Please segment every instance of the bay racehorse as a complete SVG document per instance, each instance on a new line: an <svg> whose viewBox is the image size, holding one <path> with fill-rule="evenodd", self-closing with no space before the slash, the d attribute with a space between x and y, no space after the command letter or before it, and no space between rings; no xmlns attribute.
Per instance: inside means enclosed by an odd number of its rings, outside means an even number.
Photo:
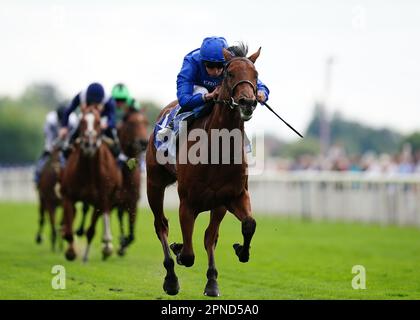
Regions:
<svg viewBox="0 0 420 320"><path fill-rule="evenodd" d="M51 152L50 158L45 164L40 174L39 181L37 185L39 200L39 227L36 238L37 243L42 243L42 231L45 220L45 211L48 212L51 229L51 241L52 249L54 252L57 238L56 214L56 210L61 204L61 199L59 194L57 194L57 187L59 182L60 168L60 150L59 146L55 146Z"/></svg>
<svg viewBox="0 0 420 320"><path fill-rule="evenodd" d="M102 251L104 259L112 254L112 238L110 222L110 214L117 190L121 187L122 180L121 173L114 157L106 144L102 141L100 118L100 113L96 107L91 106L82 108L82 117L80 123L80 131L79 138L75 140L74 149L68 159L67 163L62 173L61 182L61 191L63 198L64 220L64 238L68 241L69 246L65 253L67 260L74 260L76 257L76 251L74 245L73 228L73 224L75 213L75 203L78 201L86 202L94 207L91 224L86 233L87 239L87 246L82 260L87 261L91 242L95 233L96 222L102 213L104 217L104 233L103 238L104 246Z"/></svg>
<svg viewBox="0 0 420 320"><path fill-rule="evenodd" d="M124 255L126 249L134 240L135 223L137 214L137 208L140 197L140 192L141 170L139 165L141 160L140 157L142 152L146 149L148 141L147 129L148 123L147 119L143 112L130 109L125 116L118 128L118 134L121 146L122 153L128 158L128 161L123 163L121 169L123 180L122 186L118 191L115 204L118 210L118 214L120 227L120 247L118 251L118 255ZM129 223L129 233L125 237L124 230L123 216L125 211L128 211Z"/></svg>
<svg viewBox="0 0 420 320"><path fill-rule="evenodd" d="M120 228L120 247L118 251L118 255L124 255L128 246L134 241L135 235L135 224L137 213L137 208L140 197L140 191L141 171L139 165L141 161L141 152L146 150L148 140L147 131L148 121L143 112L130 108L125 115L118 127L118 134L122 152L127 159L121 164L122 182L121 188L117 191L116 201L112 206L117 208ZM89 208L89 204L84 201L83 206L82 218L79 227L75 233L79 236L84 235L85 222ZM128 212L129 234L126 236L124 232L124 212Z"/></svg>
<svg viewBox="0 0 420 320"><path fill-rule="evenodd" d="M227 210L234 214L242 224L243 244L234 244L235 252L241 262L247 262L249 258L250 243L256 228L256 222L252 216L248 186L247 165L243 149L244 121L250 119L257 103L256 97L257 73L254 64L260 53L260 49L249 57L234 57L226 49L222 52L227 62L224 72L224 78L219 91L219 99L215 103L210 114L193 122L188 131L198 128L204 129L210 142L212 129L221 130L226 129L230 132L238 129L242 135L239 148L242 155L241 163L215 164L208 164L200 163L193 165L189 159L182 165L179 160L182 153L178 152L175 166L159 163L156 154L153 134L150 139L146 155L147 177L147 194L149 203L154 215L155 231L162 245L164 254L164 265L166 272L163 288L168 295L176 295L179 290L179 283L174 268L174 261L171 256L170 248L174 253L178 264L190 267L194 264L194 255L192 239L195 219L200 212L210 210L210 221L205 233L204 244L208 257L207 283L204 290L204 294L210 296L219 296L219 291L217 281L218 274L215 263L215 248L218 237L219 226ZM180 202L179 215L182 232L183 243L174 243L168 246L168 237L169 225L163 209L165 188L178 180L178 191ZM183 150L182 144L186 142L188 153L195 147L194 142L188 140L180 143L178 150ZM161 111L160 117L164 115L177 105L175 100ZM230 139L228 147L230 151L238 147ZM210 149L211 143L207 143L209 157L214 157ZM223 151L215 158L223 158Z"/></svg>

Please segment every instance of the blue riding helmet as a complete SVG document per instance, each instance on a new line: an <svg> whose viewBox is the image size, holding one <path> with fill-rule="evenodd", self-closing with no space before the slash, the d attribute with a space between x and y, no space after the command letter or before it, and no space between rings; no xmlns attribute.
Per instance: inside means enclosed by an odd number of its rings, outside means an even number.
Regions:
<svg viewBox="0 0 420 320"><path fill-rule="evenodd" d="M225 62L225 60L223 54L223 48L227 48L228 46L226 39L222 37L216 37L212 36L214 37L208 37L203 40L200 50L200 56L201 60L205 61L214 62Z"/></svg>
<svg viewBox="0 0 420 320"><path fill-rule="evenodd" d="M102 85L98 83L93 83L88 86L86 93L86 103L89 104L96 103L100 103L104 100L105 93L104 89Z"/></svg>

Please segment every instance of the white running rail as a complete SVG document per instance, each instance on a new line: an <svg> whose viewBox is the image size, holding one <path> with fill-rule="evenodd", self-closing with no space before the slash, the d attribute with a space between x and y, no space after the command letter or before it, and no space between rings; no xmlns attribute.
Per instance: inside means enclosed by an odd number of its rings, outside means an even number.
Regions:
<svg viewBox="0 0 420 320"><path fill-rule="evenodd" d="M411 225L420 226L420 175L373 176L361 173L310 172L300 171L302 172L267 173L255 176L250 176L249 183L253 211L258 214L295 216L310 219L318 219L356 221L384 224ZM31 202L38 201L33 181L33 167L24 167L26 168L0 169L0 201L16 201ZM165 192L165 208L177 208L179 203L176 186L172 186ZM140 207L148 207L145 189L146 184L144 174L143 176Z"/></svg>

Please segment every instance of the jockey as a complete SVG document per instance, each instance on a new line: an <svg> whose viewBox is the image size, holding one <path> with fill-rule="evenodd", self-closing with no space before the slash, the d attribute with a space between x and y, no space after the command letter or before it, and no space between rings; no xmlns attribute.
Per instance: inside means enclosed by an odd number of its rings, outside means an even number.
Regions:
<svg viewBox="0 0 420 320"><path fill-rule="evenodd" d="M116 113L117 123L123 120L127 113L131 110L135 110L140 111L140 103L133 98L132 98L127 86L121 83L114 85L111 94L116 103Z"/></svg>
<svg viewBox="0 0 420 320"><path fill-rule="evenodd" d="M69 125L69 115L79 107L84 108L90 106L96 106L101 112L101 117L106 117L107 121L101 124L104 134L114 142L110 147L111 151L116 158L119 152L119 142L115 126L115 122L116 104L114 98L106 98L104 89L102 85L98 83L91 83L86 90L81 92L75 96L65 111L62 121L62 127L59 133L60 138L63 138L67 136L69 131L68 127ZM63 151L65 157L67 158L70 152L70 145L72 144L78 135L78 127L73 133Z"/></svg>
<svg viewBox="0 0 420 320"><path fill-rule="evenodd" d="M183 64L177 78L177 97L182 110L187 111L192 110L217 97L218 93L215 89L220 85L223 79L223 72L225 61L223 54L223 48L228 49L231 53L235 55L235 46L229 47L224 37L209 37L204 39L200 48L189 53L185 56ZM263 102L267 101L269 93L268 89L259 79L257 83L258 95L257 100Z"/></svg>
<svg viewBox="0 0 420 320"><path fill-rule="evenodd" d="M55 145L58 141L59 133L63 116L66 109L66 105L59 105L56 110L49 112L46 116L44 127L44 131L45 141L44 150L41 156L38 160L36 164L35 173L35 182L38 183L39 181L40 175L44 166L48 160ZM72 128L76 128L78 123L78 119L75 113L71 113L69 117L69 126Z"/></svg>
<svg viewBox="0 0 420 320"><path fill-rule="evenodd" d="M206 103L217 98L218 93L217 87L221 85L223 78L223 73L225 62L223 52L223 48L229 50L234 56L239 47L235 46L229 47L224 37L208 37L203 40L201 47L192 51L185 56L182 67L177 77L177 96L179 104L181 108L177 114L188 111L193 111L196 116L200 113ZM268 100L269 90L259 79L257 82L257 101L264 102ZM168 130L173 130L173 120L157 134L162 137L166 135Z"/></svg>
<svg viewBox="0 0 420 320"><path fill-rule="evenodd" d="M111 94L116 103L116 111L117 127L119 127L126 118L130 111L134 110L139 112L140 106L139 102L132 98L130 93L126 85L122 83L117 83L113 88ZM129 159L120 149L120 153L118 156L118 163L120 167L123 167L124 163Z"/></svg>

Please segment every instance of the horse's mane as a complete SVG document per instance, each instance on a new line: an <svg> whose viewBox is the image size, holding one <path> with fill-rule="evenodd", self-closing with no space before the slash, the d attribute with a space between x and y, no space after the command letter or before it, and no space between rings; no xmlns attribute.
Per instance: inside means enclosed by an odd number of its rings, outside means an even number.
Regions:
<svg viewBox="0 0 420 320"><path fill-rule="evenodd" d="M248 45L242 42L238 42L237 44L229 47L228 48L227 50L230 51L233 56L238 57L246 57L248 53Z"/></svg>

